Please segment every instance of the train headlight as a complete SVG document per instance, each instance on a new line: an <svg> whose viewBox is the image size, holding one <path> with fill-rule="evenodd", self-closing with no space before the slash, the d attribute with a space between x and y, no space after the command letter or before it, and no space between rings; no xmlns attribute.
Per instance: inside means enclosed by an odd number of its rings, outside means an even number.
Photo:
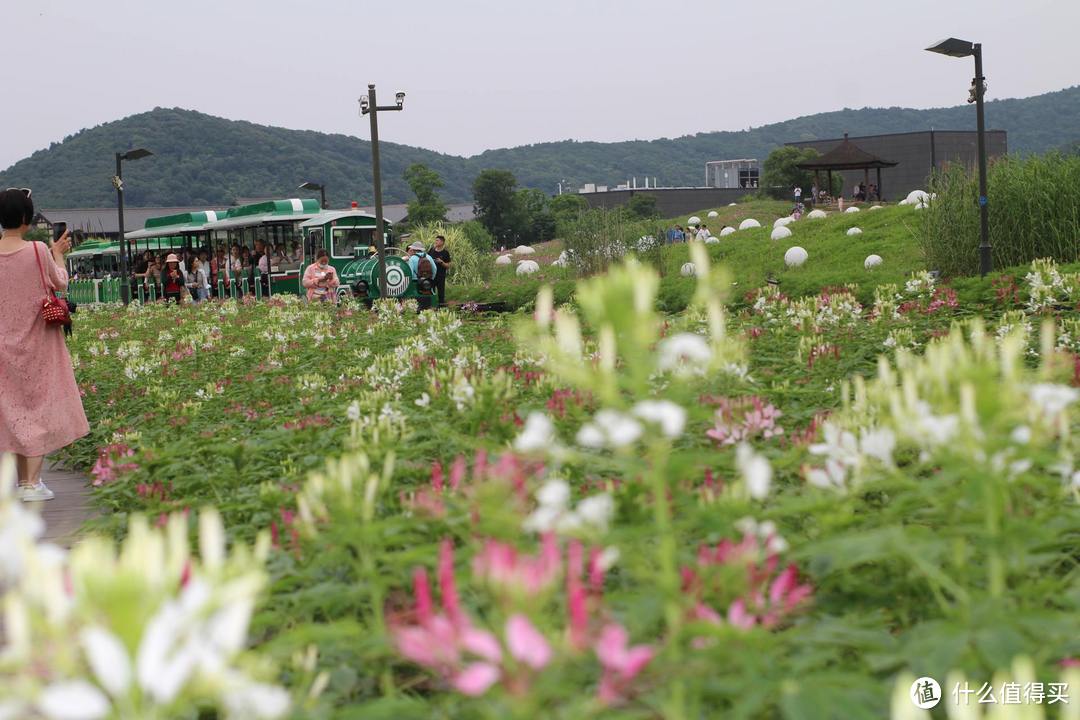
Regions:
<svg viewBox="0 0 1080 720"><path fill-rule="evenodd" d="M431 293L433 288L433 284L431 280L427 278L421 278L419 281L419 292L426 295Z"/></svg>
<svg viewBox="0 0 1080 720"><path fill-rule="evenodd" d="M361 297L366 297L368 294L368 283L363 280L359 280L353 285L354 294Z"/></svg>

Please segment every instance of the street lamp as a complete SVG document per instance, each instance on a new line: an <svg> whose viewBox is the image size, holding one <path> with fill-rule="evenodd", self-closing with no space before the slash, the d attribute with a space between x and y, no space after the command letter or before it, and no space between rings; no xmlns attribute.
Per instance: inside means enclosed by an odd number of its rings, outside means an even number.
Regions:
<svg viewBox="0 0 1080 720"><path fill-rule="evenodd" d="M124 190L122 176L122 160L135 160L152 155L152 151L142 148L136 148L123 153L115 152L116 173L112 180L113 184L117 191L118 205L118 223L120 254L120 268L121 282L120 293L123 304L128 305L130 298L130 279L128 275L128 244L125 237L124 218Z"/></svg>
<svg viewBox="0 0 1080 720"><path fill-rule="evenodd" d="M310 182L305 182L298 187L299 190L320 191L321 201L320 207L324 210L327 209L326 195L325 191L326 189L324 184L320 184L308 181Z"/></svg>
<svg viewBox="0 0 1080 720"><path fill-rule="evenodd" d="M395 94L396 105L377 106L375 84L368 84L368 94L359 99L361 115L370 115L374 197L376 216L375 236L378 262L378 277L380 298L387 298L383 208L382 206L381 181L377 115L379 111L402 111L405 95L404 91Z"/></svg>
<svg viewBox="0 0 1080 720"><path fill-rule="evenodd" d="M974 56L975 73L968 101L976 103L977 127L977 143L979 174L980 231L981 237L979 249L980 263L980 274L984 276L992 270L991 244L989 238L987 179L985 139L984 98L986 87L982 64L982 52L981 43L975 43L955 38L949 38L925 49L932 52L958 58Z"/></svg>

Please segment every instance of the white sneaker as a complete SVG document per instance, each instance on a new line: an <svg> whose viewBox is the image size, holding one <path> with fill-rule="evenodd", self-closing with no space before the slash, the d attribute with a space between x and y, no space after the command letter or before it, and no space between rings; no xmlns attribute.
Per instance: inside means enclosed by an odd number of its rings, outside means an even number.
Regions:
<svg viewBox="0 0 1080 720"><path fill-rule="evenodd" d="M28 486L20 486L18 490L19 498L24 502L30 502L51 500L55 497L55 493L49 489L40 478L36 485Z"/></svg>

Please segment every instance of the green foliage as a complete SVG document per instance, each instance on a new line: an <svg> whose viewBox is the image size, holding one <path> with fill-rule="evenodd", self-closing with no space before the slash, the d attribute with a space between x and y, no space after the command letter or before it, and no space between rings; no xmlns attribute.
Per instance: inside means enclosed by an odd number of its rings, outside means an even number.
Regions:
<svg viewBox="0 0 1080 720"><path fill-rule="evenodd" d="M652 195L634 194L625 207L625 211L631 219L639 220L654 219L660 218L661 214L657 206L656 197Z"/></svg>
<svg viewBox="0 0 1080 720"><path fill-rule="evenodd" d="M580 214L588 208L587 201L579 195L570 193L566 193L552 197L548 205L556 223L556 236L565 237L569 229L569 225L578 218Z"/></svg>
<svg viewBox="0 0 1080 720"><path fill-rule="evenodd" d="M477 218L495 239L497 244L509 246L513 244L521 222L518 204L516 200L516 180L512 172L504 170L489 169L481 172L473 182L474 205Z"/></svg>
<svg viewBox="0 0 1080 720"><path fill-rule="evenodd" d="M445 185L439 174L421 163L415 163L405 170L404 176L416 198L408 203L408 218L411 225L417 226L444 221L448 209L437 191Z"/></svg>
<svg viewBox="0 0 1080 720"><path fill-rule="evenodd" d="M517 213L517 234L523 244L534 244L555 238L556 222L549 208L549 197L542 191L531 188L517 190L515 197L515 201Z"/></svg>
<svg viewBox="0 0 1080 720"><path fill-rule="evenodd" d="M137 144L153 150L155 156L124 165L129 206L228 205L239 197L293 197L301 181L318 177L327 184L330 205L343 208L354 199L362 205L372 205L370 143L355 137L276 128L214 117L189 110L160 108L81 131L13 165L0 174L2 186L33 186L35 200L42 207L111 207L116 194L108 180L113 173L114 152ZM929 128L974 128L974 107L967 105L926 110L892 108L845 110L806 116L745 131L699 133L675 139L610 143L566 141L487 151L467 159L382 141L383 196L387 202L407 202L413 195L402 174L411 164L422 163L444 178L446 200L463 203L472 198L472 181L484 168L511 168L522 187L553 188L561 178L576 177L613 185L631 175L657 175L664 184L689 185L699 183L702 163L718 157L766 157L776 147L790 141L840 137L846 131L871 134L919 131ZM986 103L987 126L1007 128L1010 151L1021 154L1047 152L1077 139L1074 118L1080 115L1080 87L1028 98L993 101Z"/></svg>
<svg viewBox="0 0 1080 720"><path fill-rule="evenodd" d="M475 250L480 253L491 253L495 248L495 244L493 236L488 231L478 220L471 220L457 225Z"/></svg>
<svg viewBox="0 0 1080 720"><path fill-rule="evenodd" d="M994 267L1022 265L1038 258L1049 257L1065 263L1080 260L1080 157L1055 154L1023 158L1003 158L992 163L988 169L989 227ZM929 189L936 196L921 213L921 241L929 266L951 275L975 274L979 269L978 252L980 233L977 170L953 164L933 178Z"/></svg>
<svg viewBox="0 0 1080 720"><path fill-rule="evenodd" d="M809 161L819 156L819 152L812 148L801 148L790 146L777 147L770 153L764 163L761 184L769 195L778 200L792 197L794 186L802 187L804 193L808 193L813 184L813 173L796 168L797 164Z"/></svg>

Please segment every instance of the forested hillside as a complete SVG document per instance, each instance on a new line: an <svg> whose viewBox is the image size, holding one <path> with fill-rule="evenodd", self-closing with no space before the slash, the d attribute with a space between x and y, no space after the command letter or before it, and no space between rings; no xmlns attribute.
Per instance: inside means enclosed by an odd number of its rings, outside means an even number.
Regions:
<svg viewBox="0 0 1080 720"><path fill-rule="evenodd" d="M333 206L355 200L368 205L372 200L369 142L354 137L284 129L222 119L190 110L160 108L82 131L34 154L0 173L0 182L10 186L31 186L41 206L109 206L116 198L110 182L116 149L148 147L155 156L125 165L129 205L183 205L228 204L239 197L291 196L302 181L326 182ZM521 185L553 192L559 180L616 184L632 176L658 178L662 185L700 185L706 160L745 157L765 158L772 148L785 142L842 136L936 129L967 129L975 126L973 105L925 110L899 108L844 110L807 116L744 131L703 133L679 138L609 143L564 141L488 151L468 159L394 143L382 143L385 201L402 203L411 197L402 173L412 163L425 163L445 179L444 198L450 201L471 201L471 182L483 168L512 170ZM1029 98L992 101L987 104L987 127L1007 130L1010 152L1031 153L1066 147L1080 140L1080 86Z"/></svg>

